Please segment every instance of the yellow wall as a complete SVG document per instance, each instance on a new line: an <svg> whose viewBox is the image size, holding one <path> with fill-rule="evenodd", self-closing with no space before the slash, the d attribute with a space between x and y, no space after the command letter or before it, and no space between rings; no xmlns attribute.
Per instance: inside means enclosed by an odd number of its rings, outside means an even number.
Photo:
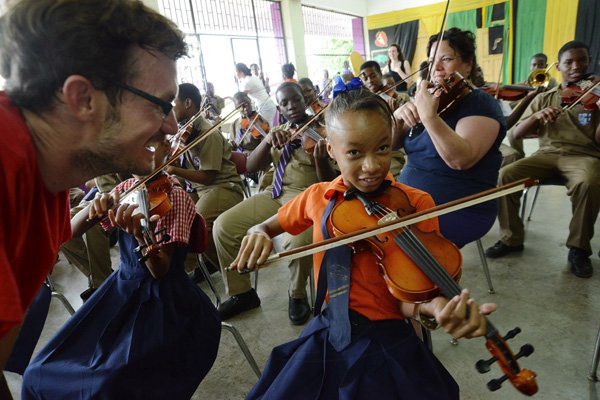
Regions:
<svg viewBox="0 0 600 400"><path fill-rule="evenodd" d="M578 1L572 0L567 1L563 0L546 0L546 12L544 42L544 52L548 57L549 64L554 61L557 61L558 50L567 42L575 39L575 31L578 7ZM552 68L549 72L551 76L561 82L562 78L559 72L556 68Z"/></svg>

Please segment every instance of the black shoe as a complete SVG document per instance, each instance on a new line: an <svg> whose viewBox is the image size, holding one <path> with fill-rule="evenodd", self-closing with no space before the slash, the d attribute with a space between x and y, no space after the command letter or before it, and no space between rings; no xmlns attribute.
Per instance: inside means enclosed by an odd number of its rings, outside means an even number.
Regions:
<svg viewBox="0 0 600 400"><path fill-rule="evenodd" d="M307 298L295 299L289 296L289 318L293 325L301 325L305 323L308 319L310 317L311 309L310 305L308 303Z"/></svg>
<svg viewBox="0 0 600 400"><path fill-rule="evenodd" d="M585 251L577 248L570 248L568 256L568 263L572 273L576 276L582 278L589 278L593 275L593 270L589 256Z"/></svg>
<svg viewBox="0 0 600 400"><path fill-rule="evenodd" d="M259 307L261 303L260 299L254 289L253 289L241 294L232 296L226 301L219 306L218 311L222 320L227 320L243 312Z"/></svg>
<svg viewBox="0 0 600 400"><path fill-rule="evenodd" d="M497 258L502 257L510 253L523 251L524 247L523 245L511 246L507 245L501 241L498 241L495 245L486 249L485 253L487 257L492 258Z"/></svg>
<svg viewBox="0 0 600 400"><path fill-rule="evenodd" d="M96 288L92 288L90 287L80 294L80 298L81 298L83 302L87 301L90 296L98 289Z"/></svg>

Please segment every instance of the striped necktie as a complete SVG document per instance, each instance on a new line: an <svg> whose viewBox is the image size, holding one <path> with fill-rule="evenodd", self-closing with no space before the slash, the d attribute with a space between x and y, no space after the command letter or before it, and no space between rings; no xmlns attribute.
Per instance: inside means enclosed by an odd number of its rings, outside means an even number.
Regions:
<svg viewBox="0 0 600 400"><path fill-rule="evenodd" d="M272 188L272 198L275 199L279 197L282 193L283 177L287 163L288 163L294 150L299 147L301 144L300 140L295 140L288 143L283 147L283 151L276 168L275 175Z"/></svg>

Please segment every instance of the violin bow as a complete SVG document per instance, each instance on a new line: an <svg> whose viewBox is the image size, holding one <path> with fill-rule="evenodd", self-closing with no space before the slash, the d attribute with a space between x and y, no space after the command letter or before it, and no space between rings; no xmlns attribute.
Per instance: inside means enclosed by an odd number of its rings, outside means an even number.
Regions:
<svg viewBox="0 0 600 400"><path fill-rule="evenodd" d="M403 217L391 219L376 226L345 234L290 250L271 255L264 264L257 266L258 269L269 266L275 263L284 262L311 255L344 245L357 242L374 236L411 225L425 220L443 215L494 199L513 193L520 192L527 188L540 183L536 180L526 178L512 183L458 199L444 204ZM248 271L242 271L241 273L250 272ZM234 270L228 267L227 270Z"/></svg>
<svg viewBox="0 0 600 400"><path fill-rule="evenodd" d="M437 41L432 60L433 60L432 63L435 63L437 53L442 42L446 23L447 19L447 16L449 8L450 0L447 0L444 13L440 32L437 36ZM432 68L429 68L428 73L426 79L428 81L430 81L431 76Z"/></svg>
<svg viewBox="0 0 600 400"><path fill-rule="evenodd" d="M587 89L574 101L569 105L565 106L561 109L561 113L563 111L568 111L570 110L581 101L584 97L595 89L600 85L600 81L599 81Z"/></svg>
<svg viewBox="0 0 600 400"><path fill-rule="evenodd" d="M125 197L139 188L159 173L169 165L178 160L180 156L203 140L219 128L230 118L242 108L239 105L228 114L218 123L212 126L212 127L175 153L170 158L148 175L140 180L128 190L120 196ZM193 120L188 121L188 126L201 116L197 113Z"/></svg>
<svg viewBox="0 0 600 400"><path fill-rule="evenodd" d="M309 128L310 124L316 120L326 109L331 103L330 103L326 105L307 122L300 128L290 136L289 141L290 142L295 139L302 133Z"/></svg>
<svg viewBox="0 0 600 400"><path fill-rule="evenodd" d="M388 90L393 89L405 82L410 78L413 76L429 67L429 63L427 63L427 65L421 68L410 74L405 78L401 80L393 85L385 89L383 89L374 94L378 95L384 93Z"/></svg>
<svg viewBox="0 0 600 400"><path fill-rule="evenodd" d="M502 75L504 60L506 53L506 45L503 49L503 51L501 61L496 88L495 99L499 101L500 85ZM510 29L510 27L508 27L506 31L507 36Z"/></svg>
<svg viewBox="0 0 600 400"><path fill-rule="evenodd" d="M307 109L312 107L312 105L318 102L320 96L325 92L328 87L332 85L333 81L333 79L329 79L328 83L325 86L317 95L316 100L313 101L306 107Z"/></svg>

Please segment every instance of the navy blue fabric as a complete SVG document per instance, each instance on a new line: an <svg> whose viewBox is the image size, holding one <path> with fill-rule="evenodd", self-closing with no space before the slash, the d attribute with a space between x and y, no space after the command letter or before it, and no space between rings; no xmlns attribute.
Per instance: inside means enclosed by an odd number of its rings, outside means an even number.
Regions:
<svg viewBox="0 0 600 400"><path fill-rule="evenodd" d="M57 333L35 358L25 374L22 393L24 399L189 399L213 364L217 354L221 329L218 313L205 294L192 282L184 271L183 266L187 248L181 247L176 249L172 258L171 268L166 276L158 280L153 279L144 265L138 263L133 250L138 245L134 237L121 232L119 243L121 258L120 266Z"/></svg>
<svg viewBox="0 0 600 400"><path fill-rule="evenodd" d="M492 96L477 89L465 97L452 112L442 117L448 126L454 130L460 118L471 116L485 116L500 122L500 132L487 154L474 166L466 170L451 169L438 154L426 129L419 135L405 138L404 148L408 156L408 160L402 171L398 181L402 183L422 190L430 194L438 205L463 197L496 187L502 157L499 147L506 134L506 121L497 102ZM488 232L497 214L498 202L493 200L461 210L453 217L446 215L439 217L441 233L460 247L483 236L476 232ZM448 222L458 214L463 226L456 227Z"/></svg>
<svg viewBox="0 0 600 400"><path fill-rule="evenodd" d="M320 269L317 296L315 303L315 313L320 312L324 297L324 289L325 285L329 294L329 303L327 308L331 319L331 325L329 331L329 340L332 345L337 351L341 351L350 344L351 338L351 329L348 314L349 306L350 272L352 249L345 245L326 250ZM336 203L337 193L330 200L321 219L321 226L322 234L324 239L329 239L330 237L327 227L327 221ZM320 272L326 270L325 274Z"/></svg>
<svg viewBox="0 0 600 400"><path fill-rule="evenodd" d="M411 325L403 320L370 321L355 313L351 312L352 330L352 343L343 352L337 352L328 341L329 322L327 308L323 314L311 320L298 339L275 348L272 353L261 378L248 395L247 399L272 399L299 400L324 399L392 399L447 400L459 398L459 389L455 381L416 335Z"/></svg>
<svg viewBox="0 0 600 400"><path fill-rule="evenodd" d="M51 289L45 284L43 284L35 299L29 307L18 336L10 356L5 365L4 369L22 375L30 362L32 355L41 335L47 316L51 300Z"/></svg>

